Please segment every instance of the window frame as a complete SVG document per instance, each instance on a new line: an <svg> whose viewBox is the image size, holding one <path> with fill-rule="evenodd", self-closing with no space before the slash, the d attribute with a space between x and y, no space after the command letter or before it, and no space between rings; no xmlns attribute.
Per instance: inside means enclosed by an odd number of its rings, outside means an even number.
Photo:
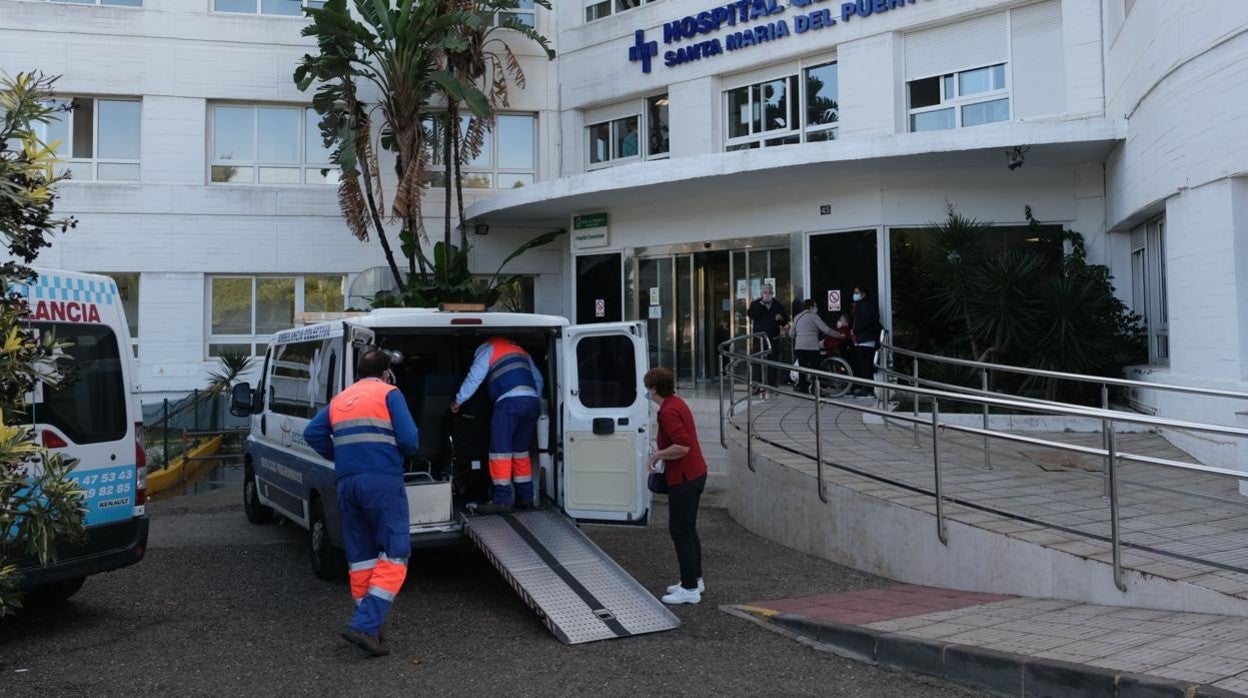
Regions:
<svg viewBox="0 0 1248 698"><path fill-rule="evenodd" d="M136 360L139 355L139 341L141 330L139 318L141 297L142 277L142 272L95 272L100 275L105 276L112 280L117 289L117 302L124 305L124 301L120 298L122 285L118 281L118 277L133 277L135 296L134 300L135 312L134 318L127 314L127 323L133 323L134 333L130 335L128 327L128 336L133 356Z"/></svg>
<svg viewBox="0 0 1248 698"><path fill-rule="evenodd" d="M627 100L618 104L626 108L632 106L632 110L617 114L608 119L588 121L583 126L585 150L584 164L587 172L628 163L669 159L671 155L671 140L670 127L671 119L670 96L667 90L651 93L635 100ZM651 99L665 98L669 100L668 107L669 120L668 147L667 152L650 154L650 137L651 125L649 105ZM617 133L617 123L625 121L635 117L638 121L638 146L636 155L621 157L615 155L616 144L619 140ZM592 129L604 125L609 125L609 150L607 159L600 162L592 162L593 146Z"/></svg>
<svg viewBox="0 0 1248 698"><path fill-rule="evenodd" d="M722 148L724 152L729 152L786 145L797 145L839 139L839 58L834 55L824 55L813 58L809 58L777 68L769 73L754 75L739 85L730 79L732 86L721 89L720 107L723 112L722 126L723 130ZM747 89L749 110L753 115L754 88L781 80L786 81L790 90L796 85L797 123L788 128L754 132L741 136L731 136L730 120L733 116L729 101L729 93L742 89ZM830 65L837 65L837 120L825 124L807 125L809 98L807 87L807 78L809 71ZM831 134L831 138L810 139L813 134ZM798 138L796 143L774 142ZM753 129L753 118L749 126Z"/></svg>
<svg viewBox="0 0 1248 698"><path fill-rule="evenodd" d="M1014 101L1012 95L1012 78L1011 63L1007 61L979 66L907 80L905 84L906 108L906 127L908 133L920 133L943 130L951 130L969 127L963 125L963 111L965 107L999 101L1003 99L1007 100L1007 117L1002 120L971 125L975 126L1014 121ZM1002 88L965 95L961 95L960 78L963 74L991 68L1002 67ZM915 108L911 107L911 91L910 87L913 83L937 78L940 91L940 102L935 105ZM954 125L948 129L935 129L915 130L913 116L952 109L954 116ZM946 83L952 83L955 94L951 97L946 94Z"/></svg>
<svg viewBox="0 0 1248 698"><path fill-rule="evenodd" d="M100 0L45 0L50 3L55 4L75 5L96 6L101 6L119 8L124 8L134 10L139 10L143 9L143 0L139 0L139 5L116 4L107 2Z"/></svg>
<svg viewBox="0 0 1248 698"><path fill-rule="evenodd" d="M1165 215L1154 217L1131 230L1130 263L1132 291L1132 310L1143 318L1148 342L1148 359L1150 364L1169 365L1170 353L1168 322L1168 296L1165 248Z"/></svg>
<svg viewBox="0 0 1248 698"><path fill-rule="evenodd" d="M307 162L306 146L308 131L307 124L308 112L316 113L312 105L281 103L244 103L219 101L209 101L206 122L206 183L211 186L267 187L287 188L302 187L315 188L338 187L338 166L329 162ZM282 163L261 161L258 156L260 142L259 109L280 109L297 110L299 114L299 129L297 137L299 156L299 161ZM215 119L215 111L218 107L248 109L252 111L251 141L253 153L250 160L218 160L215 155L217 134ZM299 173L299 182L281 183L259 182L260 168L296 169ZM240 169L251 169L251 181L234 181L218 182L213 180L214 167L234 167ZM328 170L328 174L323 181L307 181L311 170L317 171Z"/></svg>
<svg viewBox="0 0 1248 698"><path fill-rule="evenodd" d="M91 127L92 149L92 156L87 158L73 157L75 122L78 117L78 109L72 109L58 112L62 118L67 117L66 139L58 150L59 165L71 173L70 182L96 182L104 184L139 183L142 179L142 144L143 102L142 97L73 95L75 94L57 96L49 102L59 105L70 104L75 100L90 100L92 104L92 123ZM103 158L98 156L99 144L99 105L100 101L133 103L137 104L139 110L137 123L139 158ZM134 179L100 179L98 175L100 164L134 165L140 169ZM78 177L74 165L89 167L90 177ZM45 140L47 125L36 125L36 132L43 128L40 140Z"/></svg>
<svg viewBox="0 0 1248 698"><path fill-rule="evenodd" d="M585 0L582 5L582 11L581 15L582 23L586 24L602 20L609 17L635 10L658 1L659 0L637 0L637 4L630 7L619 8L617 5L623 4L624 0ZM590 18L589 13L590 9L604 4L606 7L606 13Z"/></svg>
<svg viewBox="0 0 1248 698"><path fill-rule="evenodd" d="M486 167L465 162L461 167L460 175L466 179L470 174L486 174L490 176L490 187L471 187L465 182L465 189L471 191L502 191L534 185L539 181L539 114L535 112L500 112L495 115L495 121L489 132L490 165ZM533 165L532 169L498 167L498 143L497 118L510 116L529 117L532 129L532 151ZM498 187L499 175L532 176L532 182L521 187ZM439 161L443 153L431 153L430 161L427 169L429 173L446 175L447 167ZM424 116L421 120L433 124L442 124L445 120L446 112L435 112ZM433 190L441 189L443 185L430 177L425 186ZM461 114L460 119L475 118L470 115Z"/></svg>
<svg viewBox="0 0 1248 698"><path fill-rule="evenodd" d="M298 14L292 15L266 13L262 12L263 0L254 0L254 11L249 12L226 10L218 10L216 7L216 0L209 0L209 12L213 14L234 15L246 15L261 16L271 18L280 18L306 21L307 17L302 10L308 7L310 2L319 2L322 8L324 4L323 0L300 0L300 6L301 10Z"/></svg>
<svg viewBox="0 0 1248 698"><path fill-rule="evenodd" d="M492 26L503 27L502 21L504 15L512 15L516 16L525 15L529 16L529 22L526 26L532 28L536 28L537 6L534 1L531 7L525 8L518 7L507 9L500 9L496 10L493 16Z"/></svg>
<svg viewBox="0 0 1248 698"><path fill-rule="evenodd" d="M265 279L293 279L295 291L292 324L292 328L302 313L306 312L306 289L307 279L317 277L341 277L343 286L342 304L345 310L347 306L348 294L351 278L348 273L325 272L292 274L274 273L250 274L204 274L204 361L214 361L219 354L213 354L213 346L224 345L251 345L250 355L254 357L262 355L275 333L256 333L257 306L256 299L258 281ZM250 279L250 334L234 333L214 334L212 326L213 316L213 283L215 279Z"/></svg>

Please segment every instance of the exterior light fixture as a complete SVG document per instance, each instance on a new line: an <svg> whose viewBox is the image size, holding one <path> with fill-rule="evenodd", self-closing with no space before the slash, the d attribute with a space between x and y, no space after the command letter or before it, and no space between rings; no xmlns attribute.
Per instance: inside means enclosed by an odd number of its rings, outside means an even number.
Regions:
<svg viewBox="0 0 1248 698"><path fill-rule="evenodd" d="M489 226L485 223L477 223L474 227L474 233L482 236L487 235L489 231Z"/></svg>

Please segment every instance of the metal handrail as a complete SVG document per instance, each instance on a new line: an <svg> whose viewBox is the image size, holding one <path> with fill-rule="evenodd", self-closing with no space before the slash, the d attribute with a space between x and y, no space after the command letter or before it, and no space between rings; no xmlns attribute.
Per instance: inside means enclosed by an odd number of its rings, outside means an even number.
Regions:
<svg viewBox="0 0 1248 698"><path fill-rule="evenodd" d="M1186 393L1206 396L1248 400L1248 392L1206 388L1142 381L1104 376L1095 376L1032 368L1006 364L998 364L932 354L897 347L886 340L881 346L894 355L900 355L923 360L978 369L1080 382L1109 385L1114 386Z"/></svg>
<svg viewBox="0 0 1248 698"><path fill-rule="evenodd" d="M934 496L936 500L937 535L943 544L949 544L944 518L939 439L940 431L951 431L984 436L986 465L989 437L1105 458L1105 496L1109 502L1114 583L1121 590L1127 590L1122 577L1117 468L1120 459L1245 481L1248 475L1240 471L1118 451L1114 423L1128 423L1163 429L1191 431L1248 439L1248 429L1201 423L1112 410L1106 407L1096 408L1018 398L995 397L976 391L972 393L941 390L914 385L853 377L772 361L755 354L734 352L731 346L744 338L739 338L719 344L720 354L732 365L743 363L750 367L749 376L753 376L753 366L773 367L805 374L815 381L831 379L877 390L913 394L915 407L913 415L888 411L887 405L877 401L870 406L823 397L819 392L812 396L778 387L768 387L779 393L814 402L818 415L818 406L825 402L863 413L879 415L882 419L915 424L916 446L919 425L930 426L932 432ZM996 431L988 428L987 413L989 407L994 407L1096 419L1103 424L1103 448L1095 448ZM940 422L940 400L978 404L984 408L984 428ZM746 435L747 461L751 471L755 471L752 456L753 426L751 385L747 395ZM816 475L821 500L828 502L824 490L822 441L816 445ZM930 419L920 418L917 407L919 397L929 398L933 406ZM721 378L721 442L726 446L722 383ZM881 343L886 351L895 351L893 347ZM896 372L886 368L886 378ZM817 427L816 438L822 437Z"/></svg>
<svg viewBox="0 0 1248 698"><path fill-rule="evenodd" d="M771 338L764 331L729 339L719 344L717 349L722 357L727 358L732 354L728 349L731 345L746 341L746 356L757 358L770 354L772 350ZM725 430L725 413L724 384L725 378L729 376L738 362L737 360L728 360L722 367L719 384L720 399L719 404L719 426L721 447L728 449ZM753 370L751 366L747 373L747 466L752 472L756 471L752 455L752 437L748 434L752 420ZM763 348L758 352L752 354L748 352L751 340L761 340ZM735 377L732 389L735 404Z"/></svg>

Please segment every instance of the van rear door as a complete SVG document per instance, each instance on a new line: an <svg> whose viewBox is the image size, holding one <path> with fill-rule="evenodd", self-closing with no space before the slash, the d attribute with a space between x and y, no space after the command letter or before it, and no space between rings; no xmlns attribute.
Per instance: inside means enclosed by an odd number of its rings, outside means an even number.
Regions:
<svg viewBox="0 0 1248 698"><path fill-rule="evenodd" d="M562 450L560 500L565 513L578 520L646 524L650 507L650 493L646 486L645 459L649 450L649 405L641 380L649 365L644 322L629 322L571 326L564 331L560 352L560 382Z"/></svg>
<svg viewBox="0 0 1248 698"><path fill-rule="evenodd" d="M40 333L52 333L57 341L67 345L64 349L74 380L55 389L40 383L28 398L27 413L22 421L32 424L42 444L65 457L79 460L70 477L84 490L85 522L89 526L125 521L135 514L138 473L136 467L135 420L130 417L132 404L125 368L129 359L129 341L125 340L124 349L115 327L105 324L86 324L34 321L29 328Z"/></svg>

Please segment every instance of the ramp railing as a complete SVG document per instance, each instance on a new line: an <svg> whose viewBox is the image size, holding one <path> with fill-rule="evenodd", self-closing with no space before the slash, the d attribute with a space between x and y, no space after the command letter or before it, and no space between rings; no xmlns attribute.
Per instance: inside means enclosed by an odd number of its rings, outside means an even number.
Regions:
<svg viewBox="0 0 1248 698"><path fill-rule="evenodd" d="M1248 544L1248 523L1227 530L1227 534L1243 534L1239 552L1166 545L1143 535L1139 541L1123 542L1120 470L1124 462L1148 467L1153 478L1166 481L1169 492L1203 498L1207 506L1230 510L1227 521L1248 519L1248 501L1226 495L1228 481L1248 481L1248 472L1188 462L1169 457L1125 450L1119 443L1120 430L1152 431L1172 430L1230 438L1244 445L1248 429L1160 417L1133 412L1016 397L949 386L930 387L922 377L901 377L886 369L884 382L798 367L766 359L771 347L763 336L753 335L731 339L718 346L722 362L720 439L726 448L729 430L744 431L748 469L755 472L754 441L761 441L814 461L820 500L827 502L825 465L899 485L934 498L937 537L948 545L945 506L950 501L1049 528L1109 542L1112 549L1113 582L1124 592L1122 547L1155 553L1248 576L1248 557L1241 553ZM961 495L950 498L944 490L947 452L961 475L968 470L952 450L954 435L979 436L985 447L984 473L993 471L988 454L989 441L1020 444L1101 460L1104 491L1099 500L1108 514L1108 532L1092 519L1085 521L1048 521L1017 506L979 498L976 488L1017 483L991 482L1010 478L1005 472L969 486ZM870 471L825 458L821 412L830 409L877 416L885 423L910 424L915 434L914 448L919 448L921 433L930 436L930 479L925 483L899 475ZM987 410L1093 419L1103 424L1103 442L1097 447L992 428L986 418L980 427L962 423L941 412L943 407L972 406L987 414ZM802 374L815 386L813 396L784 386L765 386L767 390L813 407L814 416L811 430L784 441L758 432L756 369L768 368ZM1156 497L1147 497L1129 508L1131 518L1180 527L1190 520L1174 518ZM857 398L825 398L819 386L824 381L849 382L855 386L870 389L880 398L869 402ZM889 411L888 395L905 395L917 406L911 413ZM1216 393L1219 397L1242 397L1232 392L1169 386L1198 394ZM1111 385L1124 383L1118 379L1059 374ZM1062 480L1065 487L1081 487L1078 472ZM918 413L920 400L930 405L930 415ZM744 376L744 397L738 397L741 372ZM768 409L790 409L772 402ZM885 351L903 352L884 343ZM1240 445L1240 453L1248 453L1248 446ZM1209 485L1215 478L1224 484Z"/></svg>

